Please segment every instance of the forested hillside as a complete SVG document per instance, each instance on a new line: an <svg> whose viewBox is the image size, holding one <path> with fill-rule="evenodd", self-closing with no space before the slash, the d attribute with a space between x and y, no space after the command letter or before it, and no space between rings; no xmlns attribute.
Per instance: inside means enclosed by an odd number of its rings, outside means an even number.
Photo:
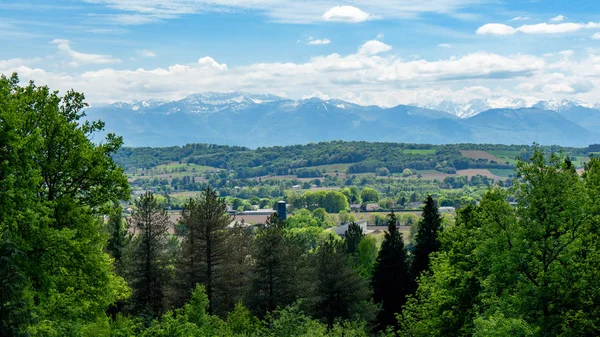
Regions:
<svg viewBox="0 0 600 337"><path fill-rule="evenodd" d="M174 161L234 170L240 178L256 177L266 175L284 175L293 174L297 171L321 165L340 164L351 164L348 169L350 173L376 172L376 168L386 168L392 173L400 173L406 168L418 170L435 170L452 174L457 170L473 168L514 168L515 158L528 159L533 151L531 145L501 145L479 144L436 145L416 144L355 142L334 141L305 145L262 147L253 150L243 147L202 144L189 144L182 147L134 148L122 148L114 156L115 160L126 169L149 168ZM588 148L576 148L549 146L543 148L550 152L561 151L570 156L576 161L578 157L586 157L593 151ZM481 156L466 156L460 151L485 151L491 154L498 153L500 158Z"/></svg>
<svg viewBox="0 0 600 337"><path fill-rule="evenodd" d="M123 139L110 133L101 143L95 137L104 124L83 122L84 95L71 91L62 96L31 83L21 86L16 75L0 79L0 336L333 336L595 336L600 335L600 158L586 155L598 151L598 145L583 149L544 148L539 146L507 147L462 145L434 147L426 145L347 143L338 142L281 148L249 149L202 145L165 149L119 149ZM293 170L328 163L328 159L350 164L376 162L377 178L347 174L348 186L338 190L341 180L330 167L319 184L333 183L334 188L285 195L296 210L285 220L276 212L255 227L236 221L226 210L231 199L221 197L226 191L243 191L243 186L230 187L231 181L251 183L249 179L234 177L247 166ZM382 195L418 190L410 179L420 180L408 167L413 160L457 171L460 159L467 165L506 165L516 169L509 183L485 183L475 174L461 188L484 187L480 202L457 203L457 214L441 214L441 199L427 194L418 215L389 213L379 217L384 232L366 232L347 209L349 202L377 203ZM177 162L193 159L211 167L188 167L209 175L198 192L185 199L175 225L167 212L169 195L145 191L131 199L129 193L136 177L167 162L176 170L188 165ZM451 176L435 184L455 184L460 178ZM262 177L252 186L258 194ZM125 158L136 164L124 169ZM413 226L407 234L405 225L410 221ZM340 210L334 222L329 215ZM132 205L127 215L121 207ZM403 177L392 176L402 168ZM506 158L504 164L491 158ZM343 238L334 231L343 228Z"/></svg>

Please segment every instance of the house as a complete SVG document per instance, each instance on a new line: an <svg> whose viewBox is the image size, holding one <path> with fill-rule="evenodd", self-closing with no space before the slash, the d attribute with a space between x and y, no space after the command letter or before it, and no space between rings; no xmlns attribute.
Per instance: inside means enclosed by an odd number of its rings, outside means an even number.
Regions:
<svg viewBox="0 0 600 337"><path fill-rule="evenodd" d="M455 207L439 207L439 213L454 213L456 212Z"/></svg>
<svg viewBox="0 0 600 337"><path fill-rule="evenodd" d="M367 212L372 211L377 211L381 208L380 207L378 204L374 203L369 203L368 205L367 203L365 209Z"/></svg>
<svg viewBox="0 0 600 337"><path fill-rule="evenodd" d="M361 205L359 204L350 204L350 207L351 211L355 212L359 212L361 209Z"/></svg>
<svg viewBox="0 0 600 337"><path fill-rule="evenodd" d="M333 231L337 234L341 236L344 236L346 231L348 230L349 224L345 224L347 225L343 225L336 227L328 229L329 230ZM361 227L362 230L365 235L370 233L372 231L367 230L367 221L365 220L361 220L354 222L357 224Z"/></svg>

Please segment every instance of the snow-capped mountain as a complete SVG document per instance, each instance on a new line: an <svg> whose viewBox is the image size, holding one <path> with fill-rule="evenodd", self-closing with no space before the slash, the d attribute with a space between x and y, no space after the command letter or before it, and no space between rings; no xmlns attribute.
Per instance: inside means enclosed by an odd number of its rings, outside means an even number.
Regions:
<svg viewBox="0 0 600 337"><path fill-rule="evenodd" d="M590 109L597 108L592 104L587 103L579 100L569 99L565 99L561 100L552 100L540 101L533 105L533 107L540 109L546 110L550 110L560 112L579 106L579 107L590 108Z"/></svg>
<svg viewBox="0 0 600 337"><path fill-rule="evenodd" d="M253 146L287 145L332 140L351 140L428 143L440 144L449 143L484 143L529 144L533 142L574 146L585 146L600 141L600 111L567 102L531 102L526 99L502 99L474 100L465 104L458 104L447 101L437 105L433 109L404 105L387 108L376 106L364 106L337 99L322 100L316 97L296 100L270 95L257 95L240 92L226 93L209 93L189 95L183 99L169 102L151 101L142 101L131 103L117 103L101 107L92 107L85 110L91 120L103 120L106 124L106 130L123 136L126 144L137 146L158 146L177 145L193 142Z"/></svg>
<svg viewBox="0 0 600 337"><path fill-rule="evenodd" d="M468 118L476 115L484 111L492 109L505 109L503 108L516 109L530 107L537 101L524 98L519 98L504 97L500 98L480 99L471 100L465 103L459 103L445 100L437 104L433 104L423 105L423 107L435 110L444 111L462 118Z"/></svg>
<svg viewBox="0 0 600 337"><path fill-rule="evenodd" d="M206 92L208 93L191 94L181 100L173 101L151 100L136 101L132 103L118 102L108 105L108 107L124 110L131 110L140 113L146 113L148 112L170 114L179 112L194 113L213 113L229 109L232 110L240 110L253 105L283 100L285 99L278 96L267 94L252 94L244 92L234 92L226 93Z"/></svg>

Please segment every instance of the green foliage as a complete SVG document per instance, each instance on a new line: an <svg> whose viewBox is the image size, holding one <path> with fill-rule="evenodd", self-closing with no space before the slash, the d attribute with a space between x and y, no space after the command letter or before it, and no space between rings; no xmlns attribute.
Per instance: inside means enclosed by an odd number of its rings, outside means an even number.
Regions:
<svg viewBox="0 0 600 337"><path fill-rule="evenodd" d="M129 188L122 169L114 163L112 156L122 143L120 138L109 133L102 143L92 142L93 136L104 127L102 122L83 122L84 95L69 90L63 97L45 87L37 87L32 82L20 88L17 75L9 78L2 76L0 80L0 182L0 236L10 231L10 239L19 255L4 253L7 263L4 287L10 285L19 295L8 302L6 296L0 300L4 318L10 325L2 328L12 330L11 334L40 331L47 331L49 335L64 331L81 332L87 324L106 324L105 308L117 299L128 295L123 280L114 274L110 258L103 250L105 237L102 232L101 216L106 213L106 206L128 198ZM16 315L20 317L18 321L11 318Z"/></svg>
<svg viewBox="0 0 600 337"><path fill-rule="evenodd" d="M336 191L318 191L314 192L308 191L300 196L296 196L288 200L291 206L297 209L305 208L312 211L318 208L324 208L327 213L338 213L339 211L349 209L348 200L343 193Z"/></svg>
<svg viewBox="0 0 600 337"><path fill-rule="evenodd" d="M180 222L185 226L185 232L182 243L182 247L178 261L174 293L175 305L180 306L189 298L190 293L198 283L204 285L209 299L209 312L213 314L213 303L223 303L220 298L226 296L228 290L225 283L214 281L223 277L226 269L224 265L228 262L226 258L228 236L232 233L225 228L231 223L231 218L226 212L226 206L225 202L214 189L206 188L197 199L190 199L184 208ZM231 308L219 308L222 314Z"/></svg>
<svg viewBox="0 0 600 337"><path fill-rule="evenodd" d="M598 289L599 253L597 223L598 197L598 175L600 164L594 160L588 165L582 179L576 172L569 158L554 154L548 156L536 149L528 162L518 162L518 181L510 192L519 202L515 209L508 204L506 192L491 189L478 207L470 206L461 211L454 227L444 231L441 237L442 249L431 265L432 274L421 277L416 297L408 302L400 320L403 324L403 333L412 336L446 335L451 336L467 335L564 336L590 336L598 334Z"/></svg>
<svg viewBox="0 0 600 337"><path fill-rule="evenodd" d="M310 277L307 272L305 261L306 257L305 243L299 240L297 236L286 234L283 222L276 214L270 217L264 227L259 230L255 237L252 254L254 261L252 268L251 283L247 301L255 313L261 317L281 306L290 305L303 294L311 291L310 283L306 283L302 280Z"/></svg>
<svg viewBox="0 0 600 337"><path fill-rule="evenodd" d="M366 187L368 188L364 188L361 192L361 198L364 204L365 203L375 203L379 202L380 198L379 194L375 189Z"/></svg>
<svg viewBox="0 0 600 337"><path fill-rule="evenodd" d="M315 254L317 287L316 290L318 298L315 304L315 312L318 317L322 317L329 327L332 327L335 319L343 318L347 319L352 317L354 310L364 302L368 302L370 295L369 287L367 281L359 276L351 267L343 242L331 236L319 246Z"/></svg>
<svg viewBox="0 0 600 337"><path fill-rule="evenodd" d="M340 225L344 225L349 224L357 220L353 213L343 210L338 213L338 220L340 224Z"/></svg>
<svg viewBox="0 0 600 337"><path fill-rule="evenodd" d="M362 229L359 225L352 221L348 226L348 228L344 235L344 240L346 252L350 255L355 255L358 251L358 247L361 241L365 236Z"/></svg>
<svg viewBox="0 0 600 337"><path fill-rule="evenodd" d="M429 262L432 254L438 251L440 247L440 243L438 239L439 233L442 229L442 220L437 206L430 194L425 200L425 206L422 213L422 217L418 224L414 240L415 241L414 250L412 257L412 272L415 279L419 277L421 273L429 269Z"/></svg>
<svg viewBox="0 0 600 337"><path fill-rule="evenodd" d="M167 287L170 280L168 271L169 251L168 229L172 226L166 211L154 197L153 193L147 192L136 201L136 210L130 219L130 225L134 230L135 236L131 243L131 247L126 257L127 268L126 277L133 290L131 301L134 310L139 313L148 315L152 317L157 317L165 311Z"/></svg>
<svg viewBox="0 0 600 337"><path fill-rule="evenodd" d="M376 239L372 237L363 237L359 243L356 254L353 260L357 271L363 278L367 279L371 279L374 269L376 261L378 255L378 251Z"/></svg>
<svg viewBox="0 0 600 337"><path fill-rule="evenodd" d="M400 313L403 306L410 291L411 283L409 268L407 261L407 254L401 233L397 230L397 219L393 211L388 217L388 229L377 258L372 280L371 280L374 293L373 296L375 303L381 304L382 309L378 317L378 325L379 329L383 329L387 326L396 325L395 313Z"/></svg>

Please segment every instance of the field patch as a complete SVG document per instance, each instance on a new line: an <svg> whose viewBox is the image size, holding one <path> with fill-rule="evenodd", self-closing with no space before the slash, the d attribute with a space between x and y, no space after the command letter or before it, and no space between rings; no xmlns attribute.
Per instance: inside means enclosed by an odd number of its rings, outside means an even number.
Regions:
<svg viewBox="0 0 600 337"><path fill-rule="evenodd" d="M467 169L463 170L458 170L456 174L458 176L466 176L470 178L477 175L485 176L486 177L497 180L504 180L505 178L494 174L487 169Z"/></svg>
<svg viewBox="0 0 600 337"><path fill-rule="evenodd" d="M501 159L490 153L485 151L475 150L462 150L460 151L462 155L462 156L468 158L476 160L481 159L486 159L491 162L492 161L499 162L497 163L503 162Z"/></svg>
<svg viewBox="0 0 600 337"><path fill-rule="evenodd" d="M506 151L498 150L496 151L489 151L489 153L499 158L500 158L502 163L507 162L512 165L515 165L517 162L516 158L519 156L520 152L518 151Z"/></svg>
<svg viewBox="0 0 600 337"><path fill-rule="evenodd" d="M515 170L511 169L489 169L490 172L494 175L505 178L510 178L511 175L516 175Z"/></svg>
<svg viewBox="0 0 600 337"><path fill-rule="evenodd" d="M414 154L428 155L429 154L435 154L436 150L434 149L403 149L402 151L403 153Z"/></svg>

